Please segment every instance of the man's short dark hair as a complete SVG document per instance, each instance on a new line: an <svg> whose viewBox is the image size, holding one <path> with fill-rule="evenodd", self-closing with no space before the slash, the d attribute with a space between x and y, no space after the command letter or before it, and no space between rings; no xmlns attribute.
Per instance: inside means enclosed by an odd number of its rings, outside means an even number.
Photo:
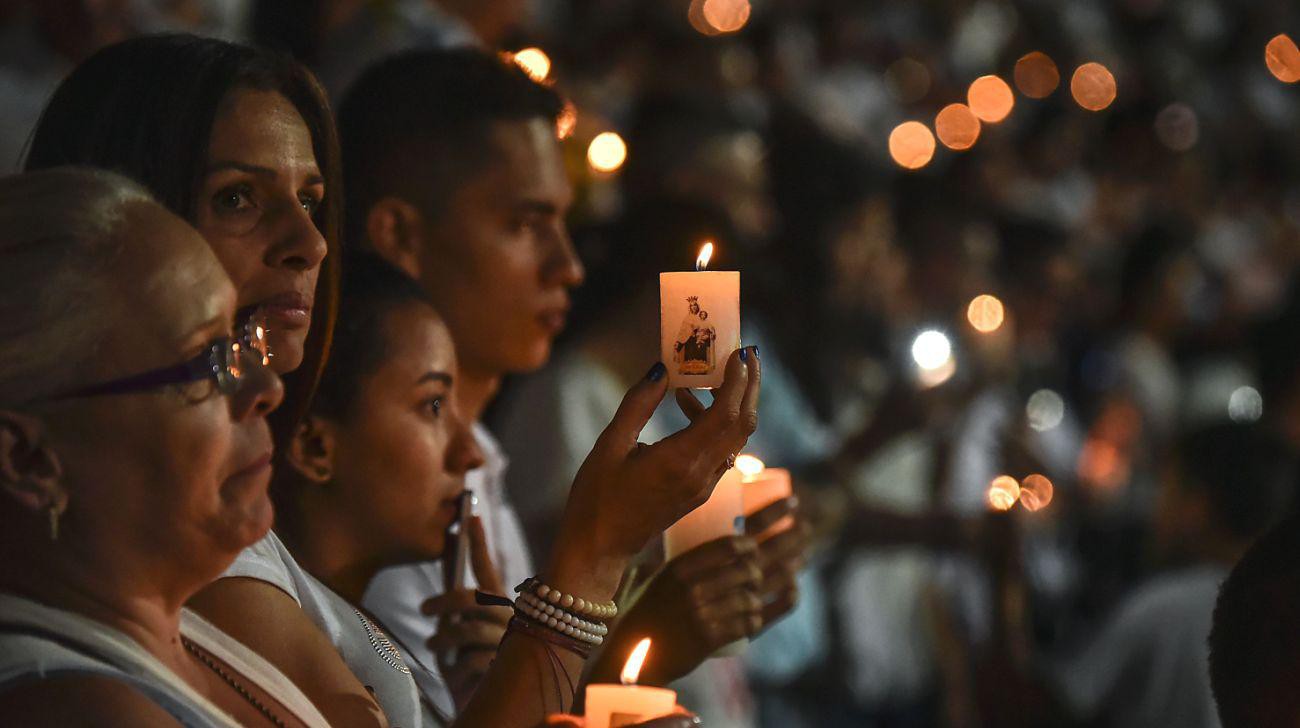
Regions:
<svg viewBox="0 0 1300 728"><path fill-rule="evenodd" d="M1296 470L1294 457L1261 425L1225 422L1202 427L1181 435L1178 441L1179 487L1205 494L1214 523L1224 534L1243 542L1249 542L1283 517L1293 505Z"/></svg>
<svg viewBox="0 0 1300 728"><path fill-rule="evenodd" d="M411 51L394 55L366 69L345 94L338 113L346 183L348 242L360 244L369 207L385 196L398 196L416 205L427 214L435 214L459 185L483 168L492 151L487 139L493 122L542 119L555 124L564 107L563 99L552 89L536 82L515 64L477 49Z"/></svg>
<svg viewBox="0 0 1300 728"><path fill-rule="evenodd" d="M1209 669L1211 685L1223 728L1293 728L1300 723L1300 598L1300 520L1293 518L1283 521L1253 545L1227 578L1217 599L1209 641Z"/></svg>

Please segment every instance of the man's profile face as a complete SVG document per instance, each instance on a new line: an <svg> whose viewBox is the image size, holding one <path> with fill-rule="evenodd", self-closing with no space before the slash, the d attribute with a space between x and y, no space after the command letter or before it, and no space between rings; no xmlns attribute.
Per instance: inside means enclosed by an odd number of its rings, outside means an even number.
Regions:
<svg viewBox="0 0 1300 728"><path fill-rule="evenodd" d="M480 166L445 200L427 228L428 240L421 267L423 282L450 328L464 371L493 376L536 369L547 361L554 337L563 329L569 308L568 290L582 282L584 271L573 249L564 221L574 195L565 174L553 121L539 117L527 121L494 121L489 130L489 150Z"/></svg>

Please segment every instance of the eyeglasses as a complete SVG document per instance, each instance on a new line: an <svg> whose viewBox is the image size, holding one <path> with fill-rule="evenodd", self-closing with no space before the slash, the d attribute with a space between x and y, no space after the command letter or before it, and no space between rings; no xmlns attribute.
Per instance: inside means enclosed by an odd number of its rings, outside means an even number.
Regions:
<svg viewBox="0 0 1300 728"><path fill-rule="evenodd" d="M222 337L211 342L203 352L188 361L77 389L42 399L48 401L145 391L173 385L187 385L203 382L210 383L217 393L227 397L237 391L246 373L245 364L246 359L256 366L268 366L272 355L267 340L267 328L265 318L258 309L244 315L238 327L239 337ZM190 398L203 399L203 395Z"/></svg>

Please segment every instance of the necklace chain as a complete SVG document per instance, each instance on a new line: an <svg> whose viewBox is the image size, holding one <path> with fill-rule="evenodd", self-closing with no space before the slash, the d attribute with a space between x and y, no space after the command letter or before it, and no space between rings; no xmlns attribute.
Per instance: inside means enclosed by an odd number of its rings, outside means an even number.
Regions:
<svg viewBox="0 0 1300 728"><path fill-rule="evenodd" d="M287 728L286 724L263 703L211 657L188 638L182 635L181 640L183 645L202 663L216 674L274 725L278 728Z"/></svg>

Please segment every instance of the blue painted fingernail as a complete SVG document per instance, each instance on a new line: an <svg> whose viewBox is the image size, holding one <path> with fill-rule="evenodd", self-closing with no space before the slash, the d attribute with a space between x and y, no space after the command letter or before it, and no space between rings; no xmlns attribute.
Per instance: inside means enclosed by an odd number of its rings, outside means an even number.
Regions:
<svg viewBox="0 0 1300 728"><path fill-rule="evenodd" d="M646 376L647 379L652 382L657 382L663 378L667 372L666 367L662 362L656 362L650 369Z"/></svg>
<svg viewBox="0 0 1300 728"><path fill-rule="evenodd" d="M747 361L748 357L748 349L742 348L739 353L739 357L742 362Z"/></svg>
<svg viewBox="0 0 1300 728"><path fill-rule="evenodd" d="M752 348L755 356L755 358L759 358L760 354L759 347L758 345L754 345Z"/></svg>

